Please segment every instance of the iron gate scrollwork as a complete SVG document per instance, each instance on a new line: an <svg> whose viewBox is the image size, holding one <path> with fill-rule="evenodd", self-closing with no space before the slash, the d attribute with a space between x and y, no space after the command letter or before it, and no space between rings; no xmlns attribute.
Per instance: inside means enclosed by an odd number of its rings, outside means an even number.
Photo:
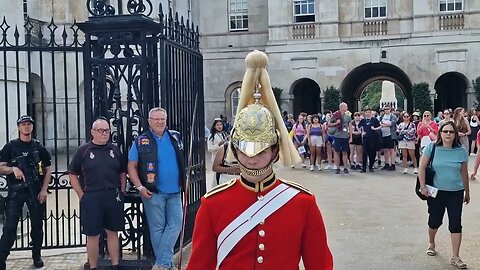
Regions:
<svg viewBox="0 0 480 270"><path fill-rule="evenodd" d="M11 27L4 17L0 27L0 97L4 98L0 103L0 124L5 126L5 134L0 136L1 146L15 137L15 121L18 115L26 113L32 115L36 122L34 133L52 154L52 180L49 187L52 192L46 203L46 217L44 223L44 248L80 247L85 245L85 237L80 234L78 199L70 185L67 167L77 147L88 139L92 121L99 116L108 117L112 127L112 141L117 144L123 153L127 153L134 138L148 126L146 120L150 108L160 106L168 110L168 127L180 131L184 136L185 150L192 143L194 147L191 172L192 180L188 202L187 227L185 242L191 241L194 219L201 197L205 192L204 112L203 105L203 83L202 56L199 51L199 38L198 29L171 11L164 15L160 4L158 19L154 20L143 15L153 12L150 0L128 0L125 7L130 15L123 15L121 0L117 1L118 12L102 0L89 0L87 5L93 16L87 22L80 24L75 23L58 26L54 21L45 22L26 17L24 27ZM141 216L142 204L133 196L126 205L125 231L121 235L123 249L135 250L140 258L140 248L146 240L142 239L144 221ZM29 249L29 221L27 212L19 224L19 236L13 250ZM194 142L189 141L195 96L199 98L197 121L194 126ZM7 188L5 179L0 177L0 192L5 192ZM80 34L79 24L85 32L85 38Z"/></svg>

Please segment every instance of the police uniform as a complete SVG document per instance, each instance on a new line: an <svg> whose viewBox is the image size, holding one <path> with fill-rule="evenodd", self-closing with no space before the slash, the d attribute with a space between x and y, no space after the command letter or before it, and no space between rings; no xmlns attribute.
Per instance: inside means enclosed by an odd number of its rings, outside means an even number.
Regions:
<svg viewBox="0 0 480 270"><path fill-rule="evenodd" d="M43 172L43 168L51 166L51 156L44 146L34 139L28 142L21 141L20 139L15 139L6 144L0 153L0 162L7 162L8 166L20 168L26 177L26 181L15 179L14 173L7 175L8 189L8 195L5 214L5 222L3 228L3 233L0 242L0 270L3 267L17 236L17 228L18 222L22 213L23 206L26 202L28 209L31 222L31 234L32 256L36 265L43 265L41 258L41 250L43 239L43 232L44 206L38 201L37 197L44 179ZM17 124L24 122L31 122L33 125L33 120L28 116L23 116L18 119Z"/></svg>
<svg viewBox="0 0 480 270"><path fill-rule="evenodd" d="M271 147L279 149L279 157L273 158L270 164L260 169L249 168L238 160L242 176L213 189L203 197L196 219L192 242L192 251L187 270L234 270L267 269L298 270L301 259L306 270L333 270L333 258L328 246L324 222L314 196L307 190L296 183L278 179L273 172L272 165L278 158L287 166L300 161L298 153L289 137L274 98L265 68L266 62L266 54L255 51L247 56L247 71L243 82L227 160L237 155L238 151L249 157L253 157ZM262 181L254 183L246 179L257 179L264 176ZM252 73L259 77L252 78ZM262 87L255 87L259 83Z"/></svg>

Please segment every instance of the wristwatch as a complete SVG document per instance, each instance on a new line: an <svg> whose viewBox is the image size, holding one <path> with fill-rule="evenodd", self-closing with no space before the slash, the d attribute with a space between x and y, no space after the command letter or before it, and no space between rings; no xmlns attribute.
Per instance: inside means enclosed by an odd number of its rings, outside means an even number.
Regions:
<svg viewBox="0 0 480 270"><path fill-rule="evenodd" d="M136 188L140 193L145 187L143 185L141 185L137 187Z"/></svg>

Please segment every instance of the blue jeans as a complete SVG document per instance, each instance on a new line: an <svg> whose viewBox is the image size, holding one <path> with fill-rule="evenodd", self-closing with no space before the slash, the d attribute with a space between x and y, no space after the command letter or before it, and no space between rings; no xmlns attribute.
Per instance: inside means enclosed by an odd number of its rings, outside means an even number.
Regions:
<svg viewBox="0 0 480 270"><path fill-rule="evenodd" d="M149 227L151 239L151 243L156 257L156 265L168 268L173 266L172 261L174 253L174 247L181 231L182 219L182 205L180 193L153 193L152 197L149 199L142 198Z"/></svg>

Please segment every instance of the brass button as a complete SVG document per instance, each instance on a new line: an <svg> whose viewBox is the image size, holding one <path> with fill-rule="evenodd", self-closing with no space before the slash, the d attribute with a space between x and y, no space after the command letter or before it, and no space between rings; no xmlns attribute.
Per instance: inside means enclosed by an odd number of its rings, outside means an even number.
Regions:
<svg viewBox="0 0 480 270"><path fill-rule="evenodd" d="M256 198L260 201L262 201L264 198L264 196L260 195Z"/></svg>
<svg viewBox="0 0 480 270"><path fill-rule="evenodd" d="M257 262L261 264L262 262L263 264L263 258L264 257L260 256L257 258Z"/></svg>
<svg viewBox="0 0 480 270"><path fill-rule="evenodd" d="M259 236L262 237L266 236L265 235L265 231L264 230L260 230L259 232Z"/></svg>
<svg viewBox="0 0 480 270"><path fill-rule="evenodd" d="M264 244L260 243L258 247L259 249L259 250L263 251L265 248Z"/></svg>

